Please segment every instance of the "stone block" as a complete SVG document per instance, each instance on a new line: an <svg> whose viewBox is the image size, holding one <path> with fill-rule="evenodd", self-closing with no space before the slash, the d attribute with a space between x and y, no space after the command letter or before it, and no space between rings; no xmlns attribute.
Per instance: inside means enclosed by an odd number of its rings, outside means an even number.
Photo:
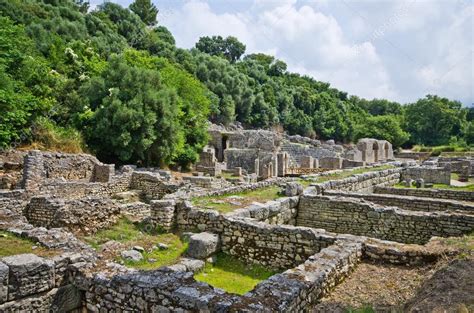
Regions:
<svg viewBox="0 0 474 313"><path fill-rule="evenodd" d="M9 267L3 263L1 261L0 264L0 303L2 303L8 301L8 285L9 271Z"/></svg>
<svg viewBox="0 0 474 313"><path fill-rule="evenodd" d="M285 186L285 196L291 197L301 195L303 192L303 186L300 184L296 182L288 182Z"/></svg>
<svg viewBox="0 0 474 313"><path fill-rule="evenodd" d="M200 259L205 259L218 251L219 247L219 236L215 234L206 232L195 234L190 237L189 245L187 253L188 256L193 258Z"/></svg>
<svg viewBox="0 0 474 313"><path fill-rule="evenodd" d="M2 258L2 260L9 268L8 295L8 300L10 301L22 298L32 294L38 293L52 289L54 286L54 261L44 259L33 254L21 254Z"/></svg>

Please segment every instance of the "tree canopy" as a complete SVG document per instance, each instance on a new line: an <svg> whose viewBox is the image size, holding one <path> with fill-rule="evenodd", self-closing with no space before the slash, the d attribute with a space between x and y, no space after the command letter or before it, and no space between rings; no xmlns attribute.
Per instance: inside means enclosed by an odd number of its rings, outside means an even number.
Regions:
<svg viewBox="0 0 474 313"><path fill-rule="evenodd" d="M127 8L107 1L90 12L87 1L73 0L42 1L38 0L10 1L0 0L0 148L34 141L36 128L84 138L84 148L96 154L102 159L119 163L131 162L144 164L181 165L185 167L197 160L198 154L207 141L207 120L225 125L237 121L250 128L281 128L290 134L348 142L367 137L390 140L396 147L415 144L440 145L456 142L474 143L474 110L465 108L459 102L430 94L412 103L402 104L385 99L363 99L332 87L329 83L288 71L287 64L271 55L259 53L245 55L246 46L235 37L201 37L192 50L177 48L174 37L166 27L157 24L158 10L150 0L136 0Z"/></svg>

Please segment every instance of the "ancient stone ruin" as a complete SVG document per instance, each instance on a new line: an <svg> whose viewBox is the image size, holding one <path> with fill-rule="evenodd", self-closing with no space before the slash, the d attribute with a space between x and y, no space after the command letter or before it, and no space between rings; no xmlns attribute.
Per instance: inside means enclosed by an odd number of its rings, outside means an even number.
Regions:
<svg viewBox="0 0 474 313"><path fill-rule="evenodd" d="M363 262L416 266L432 264L443 256L458 253L449 247L432 247L437 238L457 237L474 232L474 192L449 189L422 188L430 184L449 184L453 172L469 180L473 163L469 160L435 159L423 164L395 162L390 142L364 138L355 145L347 146L296 136L285 136L261 130L225 129L214 125L210 129L211 138L192 174L180 175L160 169L104 164L91 155L28 151L13 151L1 155L0 229L5 236L30 241L36 248L27 253L10 255L0 258L0 312L64 312L86 310L92 312L126 311L143 312L288 312L311 311ZM178 234L186 244L186 250L172 263L153 269L138 270L134 265L152 266L152 259L143 259L151 250L138 246L128 247L114 239L93 248L86 239L115 225L126 215L147 231L147 227L165 234ZM247 264L257 264L276 273L243 294L230 293L195 278L209 262L213 263L221 253ZM258 202L244 203L249 193L259 195L279 187L278 195ZM199 201L217 205L233 205L227 211L210 208ZM156 242L152 249L170 249L166 244ZM398 184L409 184L411 188L397 188ZM412 187L416 181L420 188Z"/></svg>

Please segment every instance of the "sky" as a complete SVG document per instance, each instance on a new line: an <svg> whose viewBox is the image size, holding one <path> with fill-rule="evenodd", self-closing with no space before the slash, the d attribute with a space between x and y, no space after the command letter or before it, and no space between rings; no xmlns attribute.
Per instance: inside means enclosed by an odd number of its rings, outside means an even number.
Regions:
<svg viewBox="0 0 474 313"><path fill-rule="evenodd" d="M466 0L268 0L152 0L159 10L158 23L168 28L174 36L178 47L192 48L200 37L216 35L236 37L247 46L246 53L264 53L274 55L288 64L288 70L311 76L318 80L328 82L335 88L366 99L383 98L404 103L413 102L427 94L434 94L460 101L466 106L474 104L474 0ZM121 5L128 6L133 0L115 0ZM103 0L90 0L92 9Z"/></svg>

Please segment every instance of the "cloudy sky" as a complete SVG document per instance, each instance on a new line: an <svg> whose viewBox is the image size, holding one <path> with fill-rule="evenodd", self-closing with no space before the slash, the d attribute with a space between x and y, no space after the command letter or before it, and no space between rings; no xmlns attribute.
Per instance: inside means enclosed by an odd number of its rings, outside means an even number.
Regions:
<svg viewBox="0 0 474 313"><path fill-rule="evenodd" d="M466 0L304 0L152 0L160 11L158 16L159 24L166 26L174 34L178 47L191 48L200 37L214 35L235 36L247 46L247 53L261 52L274 55L288 64L289 70L312 76L319 80L329 82L334 87L365 98L385 98L405 103L413 101L427 94L436 94L461 101L466 105L474 104L474 1ZM112 0L126 7L132 0ZM102 0L90 0L92 6L102 3Z"/></svg>

